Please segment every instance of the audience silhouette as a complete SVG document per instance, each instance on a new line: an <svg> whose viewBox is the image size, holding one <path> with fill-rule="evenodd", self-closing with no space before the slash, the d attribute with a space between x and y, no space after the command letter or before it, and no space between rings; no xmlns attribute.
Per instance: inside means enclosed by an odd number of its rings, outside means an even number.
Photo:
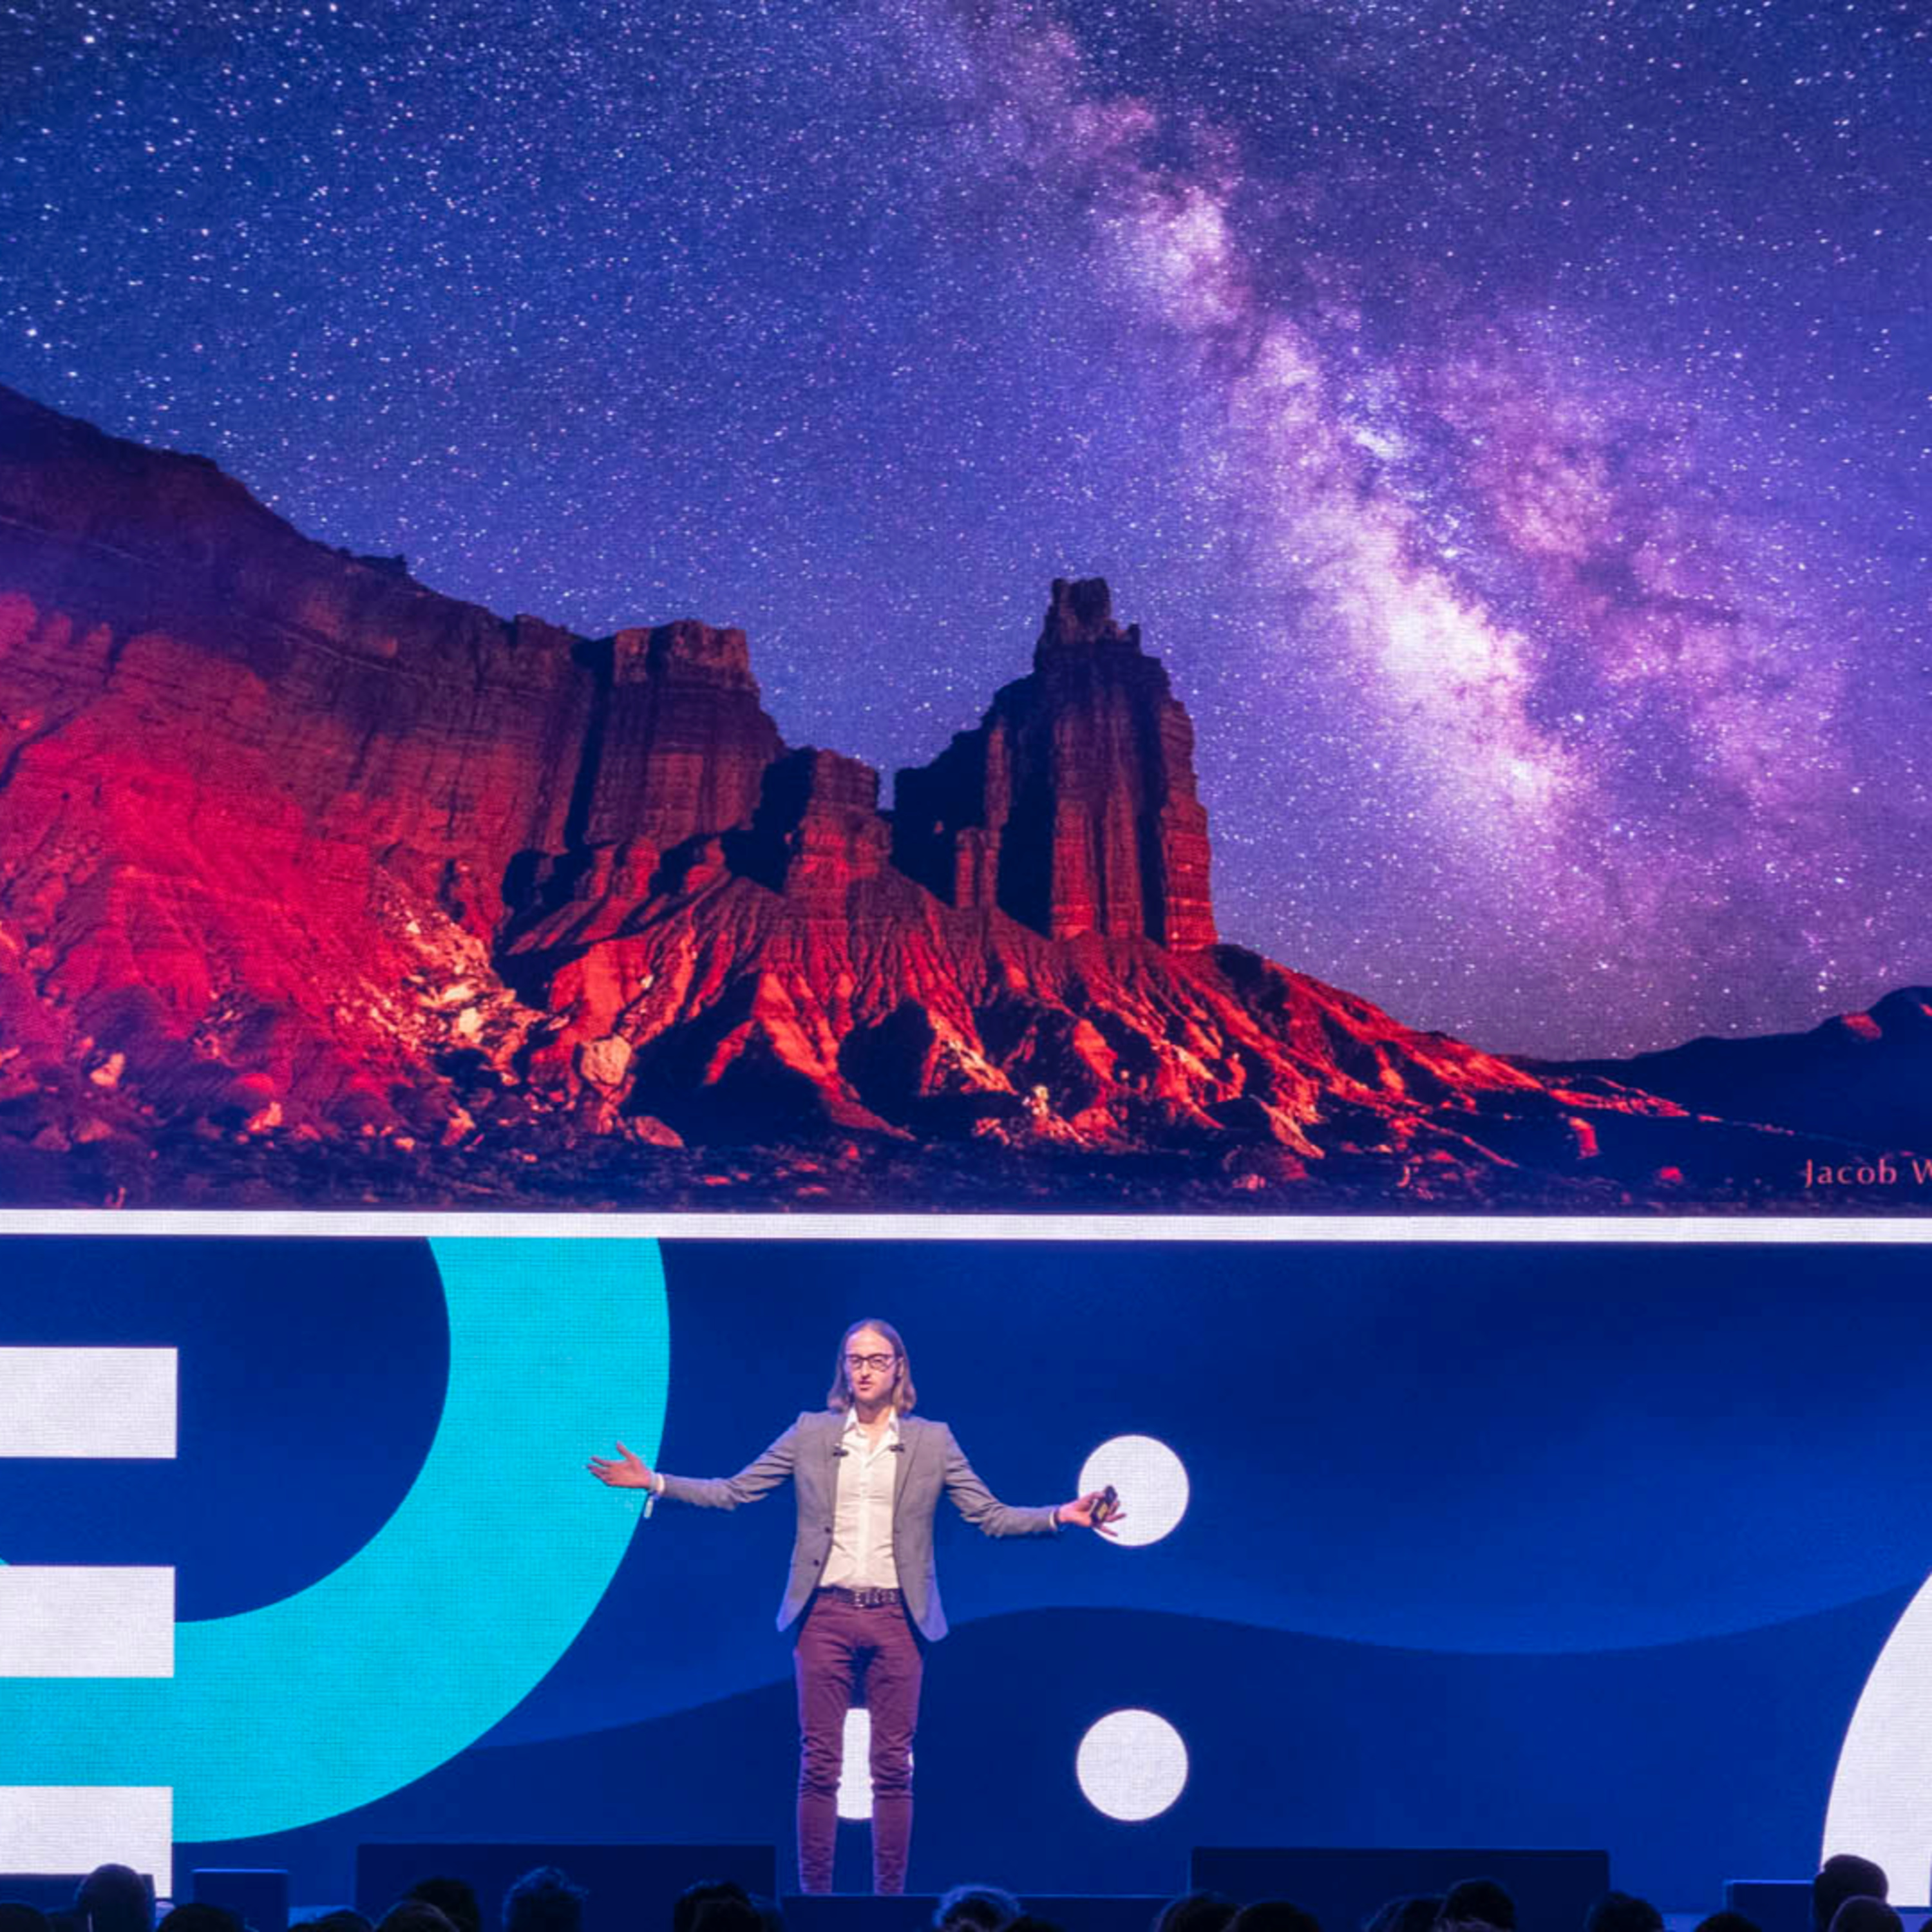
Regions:
<svg viewBox="0 0 1932 1932"><path fill-rule="evenodd" d="M208 1904L191 1901L177 1905L161 1918L155 1932L248 1932L239 1916L228 1909Z"/></svg>
<svg viewBox="0 0 1932 1932"><path fill-rule="evenodd" d="M1612 1890L1598 1900L1586 1917L1584 1932L1664 1932L1663 1916L1651 1902L1620 1891Z"/></svg>
<svg viewBox="0 0 1932 1932"><path fill-rule="evenodd" d="M1441 1894L1421 1894L1396 1897L1385 1902L1363 1925L1362 1932L1430 1932L1442 1916L1445 1898Z"/></svg>
<svg viewBox="0 0 1932 1932"><path fill-rule="evenodd" d="M1448 1932L1458 1932L1459 1928L1490 1928L1490 1932L1516 1932L1516 1910L1514 1899L1504 1887L1492 1879L1478 1877L1462 1880L1452 1886L1443 1900L1436 1923Z"/></svg>
<svg viewBox="0 0 1932 1932"><path fill-rule="evenodd" d="M482 1932L482 1913L475 1890L467 1882L458 1877L431 1876L416 1881L404 1895L403 1902L415 1900L427 1903L441 1912L458 1932Z"/></svg>
<svg viewBox="0 0 1932 1932"><path fill-rule="evenodd" d="M196 1901L176 1905L158 1922L150 1882L124 1864L100 1865L79 1883L72 1910L51 1912L0 1892L0 1932L256 1932L230 1910ZM1478 1876L1460 1881L1445 1894L1390 1897L1360 1922L1360 1932L1518 1932L1517 1902L1496 1880ZM416 1881L376 1924L350 1907L333 1908L298 1922L291 1932L486 1932L475 1888L459 1876L435 1876ZM1856 1855L1838 1854L1826 1860L1810 1883L1813 1932L1904 1932L1900 1916L1888 1902L1888 1878L1881 1866ZM1156 1913L1149 1932L1323 1932L1316 1917L1299 1905L1278 1898L1240 1903L1211 1891L1193 1890L1166 1900ZM780 1908L731 1880L712 1880L692 1885L673 1903L670 1932L785 1932ZM505 1894L500 1932L583 1932L586 1892L558 1867L542 1866L523 1874ZM1028 1911L1013 1893L995 1885L974 1882L956 1886L938 1900L930 1922L932 1932L1062 1932L1051 1920ZM1594 1901L1576 1932L1666 1932L1664 1914L1649 1900L1614 1889ZM1695 1932L1761 1932L1748 1916L1725 1909L1703 1917ZM650 1919L627 1910L622 1922L649 1932ZM1525 1932L1564 1932L1564 1928L1532 1922Z"/></svg>
<svg viewBox="0 0 1932 1932"><path fill-rule="evenodd" d="M1238 1902L1213 1891L1196 1890L1171 1900L1156 1916L1150 1932L1222 1932L1239 1909Z"/></svg>
<svg viewBox="0 0 1932 1932"><path fill-rule="evenodd" d="M587 1894L557 1867L547 1866L535 1868L518 1880L505 1894L502 1910L502 1932L580 1932L583 1904Z"/></svg>
<svg viewBox="0 0 1932 1932"><path fill-rule="evenodd" d="M1322 1932L1316 1918L1298 1906L1286 1900L1262 1900L1244 1905L1228 1922L1228 1932Z"/></svg>
<svg viewBox="0 0 1932 1932"><path fill-rule="evenodd" d="M74 1908L94 1932L148 1932L154 1920L154 1901L149 1882L125 1864L110 1863L98 1866L82 1880L75 1894Z"/></svg>
<svg viewBox="0 0 1932 1932"><path fill-rule="evenodd" d="M1024 1914L1021 1901L1010 1892L989 1884L968 1883L956 1886L940 1898L931 1922L936 1932L1002 1932Z"/></svg>
<svg viewBox="0 0 1932 1932"><path fill-rule="evenodd" d="M1833 1915L1828 1932L1902 1932L1902 1923L1898 1913L1882 1900L1876 1897L1856 1895L1844 1900Z"/></svg>
<svg viewBox="0 0 1932 1932"><path fill-rule="evenodd" d="M1888 1880L1882 1868L1868 1859L1851 1854L1838 1854L1827 1859L1813 1879L1811 1906L1814 1932L1828 1932L1840 1906L1850 1898L1862 1896L1883 1902L1888 1897Z"/></svg>

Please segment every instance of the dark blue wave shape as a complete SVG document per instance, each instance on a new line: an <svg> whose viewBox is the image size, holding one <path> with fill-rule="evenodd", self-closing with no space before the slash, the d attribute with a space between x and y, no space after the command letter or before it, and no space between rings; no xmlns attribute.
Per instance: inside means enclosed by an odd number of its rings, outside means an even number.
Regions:
<svg viewBox="0 0 1932 1932"><path fill-rule="evenodd" d="M973 1623L931 1652L917 1754L916 1888L987 1873L1036 1892L1178 1889L1196 1843L1606 1846L1616 1882L1682 1912L1714 1909L1727 1877L1806 1875L1814 1864L1830 1779L1852 1705L1909 1594L1896 1592L1768 1628L1667 1646L1558 1656L1452 1655L1343 1642L1198 1617L1118 1610L1034 1612ZM220 1863L295 1862L310 1897L344 1896L349 1851L357 1839L771 1840L789 1847L796 1719L785 1682L711 1698L694 1674L680 1693L690 1707L583 1736L479 1748L365 1812L281 1839L218 1847ZM1072 1769L1078 1739L1099 1716L1129 1706L1154 1709L1180 1730L1192 1759L1188 1789L1169 1813L1137 1826L1105 1820L1082 1796ZM671 1678L685 1676L674 1656L655 1662Z"/></svg>
<svg viewBox="0 0 1932 1932"><path fill-rule="evenodd" d="M608 1674L598 1682L584 1646L560 1663L544 1684L484 1741L494 1748L530 1744L656 1721L732 1696L755 1694L790 1673L789 1638L775 1634L762 1592L749 1604L712 1604L706 1646L699 1653L662 1640L656 1628L620 1652L601 1639L587 1647ZM1216 1624L1348 1653L1362 1651L1426 1658L1444 1665L1490 1660L1526 1666L1538 1661L1624 1656L1650 1650L1676 1654L1702 1642L1766 1634L1812 1622L1810 1618L1766 1622L1750 1630L1712 1632L1684 1642L1598 1646L1571 1650L1530 1647L1518 1652L1374 1643L1330 1633L1281 1628L1262 1616ZM1024 1585L1004 1593L1017 1600L1016 1607L953 1619L952 1636L1017 1618L1173 1616L1194 1624L1184 1606L1195 1594L1183 1577L1170 1576L1124 1606L1117 1594L1095 1591L1084 1600L1059 1594L1036 1602ZM1815 1615L1856 1614L1870 1604L1906 1604L1923 1580L1916 1576L1892 1590L1831 1607ZM1426 1611L1433 1600L1424 1585L1418 1608Z"/></svg>

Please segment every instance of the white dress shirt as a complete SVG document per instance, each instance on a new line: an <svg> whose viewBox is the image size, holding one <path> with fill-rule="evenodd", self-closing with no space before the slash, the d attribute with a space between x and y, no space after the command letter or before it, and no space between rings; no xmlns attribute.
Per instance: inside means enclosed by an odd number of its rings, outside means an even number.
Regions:
<svg viewBox="0 0 1932 1932"><path fill-rule="evenodd" d="M892 1514L898 1465L902 1459L898 1418L893 1412L875 1443L869 1440L855 1412L849 1412L839 1445L832 1544L820 1581L824 1586L856 1588L896 1588L899 1584L892 1547Z"/></svg>

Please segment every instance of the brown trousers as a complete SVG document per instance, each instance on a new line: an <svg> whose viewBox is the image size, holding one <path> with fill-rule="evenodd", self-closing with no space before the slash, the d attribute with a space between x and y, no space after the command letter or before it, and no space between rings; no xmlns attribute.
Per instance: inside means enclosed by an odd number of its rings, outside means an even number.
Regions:
<svg viewBox="0 0 1932 1932"><path fill-rule="evenodd" d="M862 1699L870 1712L874 1889L879 1894L904 1893L912 1820L911 1757L922 1672L922 1648L902 1606L896 1603L862 1608L822 1593L814 1597L802 1621L794 1652L802 1742L796 1817L800 1888L807 1894L832 1891L837 1824L836 1802L847 1711Z"/></svg>

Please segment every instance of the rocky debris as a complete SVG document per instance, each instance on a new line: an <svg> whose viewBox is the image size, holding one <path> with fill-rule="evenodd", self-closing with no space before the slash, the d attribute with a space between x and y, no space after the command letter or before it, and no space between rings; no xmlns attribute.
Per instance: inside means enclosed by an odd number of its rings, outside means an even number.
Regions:
<svg viewBox="0 0 1932 1932"><path fill-rule="evenodd" d="M614 1090L623 1086L634 1053L629 1042L620 1035L608 1035L580 1045L577 1052L577 1068L584 1079L597 1087Z"/></svg>

